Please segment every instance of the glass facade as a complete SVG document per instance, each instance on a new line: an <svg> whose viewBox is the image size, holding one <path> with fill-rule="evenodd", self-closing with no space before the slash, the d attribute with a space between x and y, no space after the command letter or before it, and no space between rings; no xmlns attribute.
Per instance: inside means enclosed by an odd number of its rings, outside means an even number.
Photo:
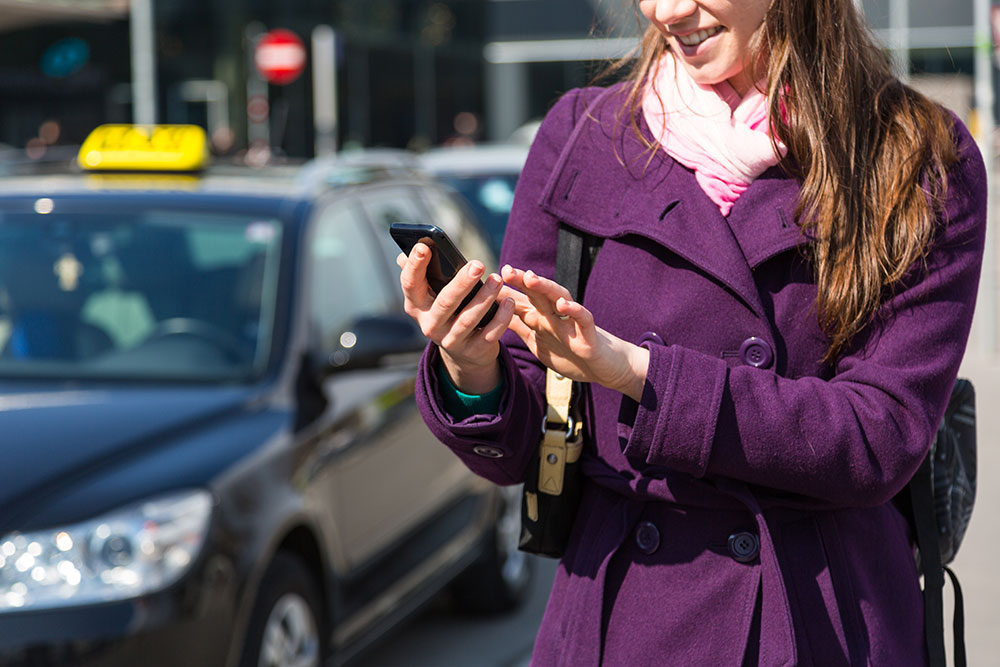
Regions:
<svg viewBox="0 0 1000 667"><path fill-rule="evenodd" d="M155 2L155 17L158 118L161 122L194 122L209 128L218 153L238 153L248 145L248 117L266 120L274 152L292 157L310 157L314 148L311 56L301 77L286 86L268 85L264 104L252 94L249 36L266 29L283 28L294 31L309 49L313 28L329 24L336 32L339 145L417 147L442 142L455 133L454 118L465 111L480 119L484 116L482 82L487 3L483 0L305 0L174 0ZM60 129L55 143L79 143L97 123L131 120L130 24L125 18L99 23L70 20L4 30L4 48L0 60L0 143L21 147L39 140L43 126ZM62 66L45 68L45 61Z"/></svg>

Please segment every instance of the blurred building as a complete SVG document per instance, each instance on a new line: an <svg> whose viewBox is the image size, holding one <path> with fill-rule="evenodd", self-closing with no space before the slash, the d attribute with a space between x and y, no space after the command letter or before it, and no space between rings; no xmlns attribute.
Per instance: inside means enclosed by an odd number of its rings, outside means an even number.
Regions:
<svg viewBox="0 0 1000 667"><path fill-rule="evenodd" d="M308 49L314 29L324 24L337 31L332 63L321 63L336 73L336 145L419 147L455 139L503 139L525 122L540 117L563 91L591 82L601 63L629 52L642 28L627 0L176 0L150 0L153 4L154 44L143 44L155 61L156 116L162 122L192 122L207 126L220 153L239 153L263 125L276 155L310 157L316 145L312 58L297 81L281 86L263 84L251 66L253 41L265 30L284 27L298 34ZM18 147L79 142L97 123L133 119L133 97L128 0L0 0L0 143ZM910 79L967 118L971 104L973 57L972 0L859 0L880 38L890 47Z"/></svg>
<svg viewBox="0 0 1000 667"><path fill-rule="evenodd" d="M952 109L967 122L971 119L974 100L975 48L976 34L972 0L959 0L948 2L937 0L863 0L862 4L868 21L881 41L890 49L899 72L909 78L909 83L940 103Z"/></svg>
<svg viewBox="0 0 1000 667"><path fill-rule="evenodd" d="M340 144L402 146L440 141L454 133L454 118L461 112L472 113L479 122L485 116L482 55L489 3L482 0L186 0L154 0L157 119L163 122L194 122L207 126L222 151L247 147L248 117L266 116L271 140L280 153L308 157L313 151L311 62L297 80L285 86L265 86L268 105L248 104L253 88L251 37L266 29L283 28L294 31L309 49L311 32L317 25L329 25L337 31L336 48ZM61 142L78 142L99 122L132 120L129 22L126 0L0 0L0 33L4 46L0 54L0 143L21 146L36 138L43 123L57 121ZM25 20L8 20L7 9L16 7Z"/></svg>

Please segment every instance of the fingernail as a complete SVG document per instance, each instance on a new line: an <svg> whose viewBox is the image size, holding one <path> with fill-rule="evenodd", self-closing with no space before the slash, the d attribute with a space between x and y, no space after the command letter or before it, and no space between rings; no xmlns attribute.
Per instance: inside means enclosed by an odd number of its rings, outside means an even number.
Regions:
<svg viewBox="0 0 1000 667"><path fill-rule="evenodd" d="M469 272L473 277L477 277L481 275L484 271L484 265L479 262L474 260L475 261L470 262L470 267Z"/></svg>
<svg viewBox="0 0 1000 667"><path fill-rule="evenodd" d="M491 289L495 289L499 287L501 283L501 280L499 276L495 274L490 274L486 280L486 286Z"/></svg>

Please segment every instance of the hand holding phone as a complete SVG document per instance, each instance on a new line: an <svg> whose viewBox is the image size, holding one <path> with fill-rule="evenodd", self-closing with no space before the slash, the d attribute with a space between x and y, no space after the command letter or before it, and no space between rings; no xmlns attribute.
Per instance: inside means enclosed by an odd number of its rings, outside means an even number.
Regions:
<svg viewBox="0 0 1000 667"><path fill-rule="evenodd" d="M416 223L393 223L390 227L390 234L405 254L409 255L416 243L421 242L430 248L432 255L426 271L427 282L437 294L453 279L455 274L468 262L445 232L435 225ZM481 279L466 296L459 306L458 311L463 310L475 296L484 283ZM480 328L488 324L497 311L498 303L494 302L490 309L476 326Z"/></svg>

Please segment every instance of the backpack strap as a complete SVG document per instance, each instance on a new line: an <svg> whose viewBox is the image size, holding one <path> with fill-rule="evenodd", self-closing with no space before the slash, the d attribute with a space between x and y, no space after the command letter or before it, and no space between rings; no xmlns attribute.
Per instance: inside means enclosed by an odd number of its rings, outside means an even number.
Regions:
<svg viewBox="0 0 1000 667"><path fill-rule="evenodd" d="M908 485L917 545L919 551L921 568L924 576L923 596L924 602L924 632L930 667L947 667L944 639L943 602L944 568L941 562L937 538L938 529L934 511L933 484L929 455L921 464L913 478ZM958 641L956 637L956 657L958 653Z"/></svg>
<svg viewBox="0 0 1000 667"><path fill-rule="evenodd" d="M944 566L944 570L948 575L952 583L954 591L954 612L953 621L954 649L954 667L967 667L967 662L964 639L964 599L957 575L953 572L951 568Z"/></svg>

